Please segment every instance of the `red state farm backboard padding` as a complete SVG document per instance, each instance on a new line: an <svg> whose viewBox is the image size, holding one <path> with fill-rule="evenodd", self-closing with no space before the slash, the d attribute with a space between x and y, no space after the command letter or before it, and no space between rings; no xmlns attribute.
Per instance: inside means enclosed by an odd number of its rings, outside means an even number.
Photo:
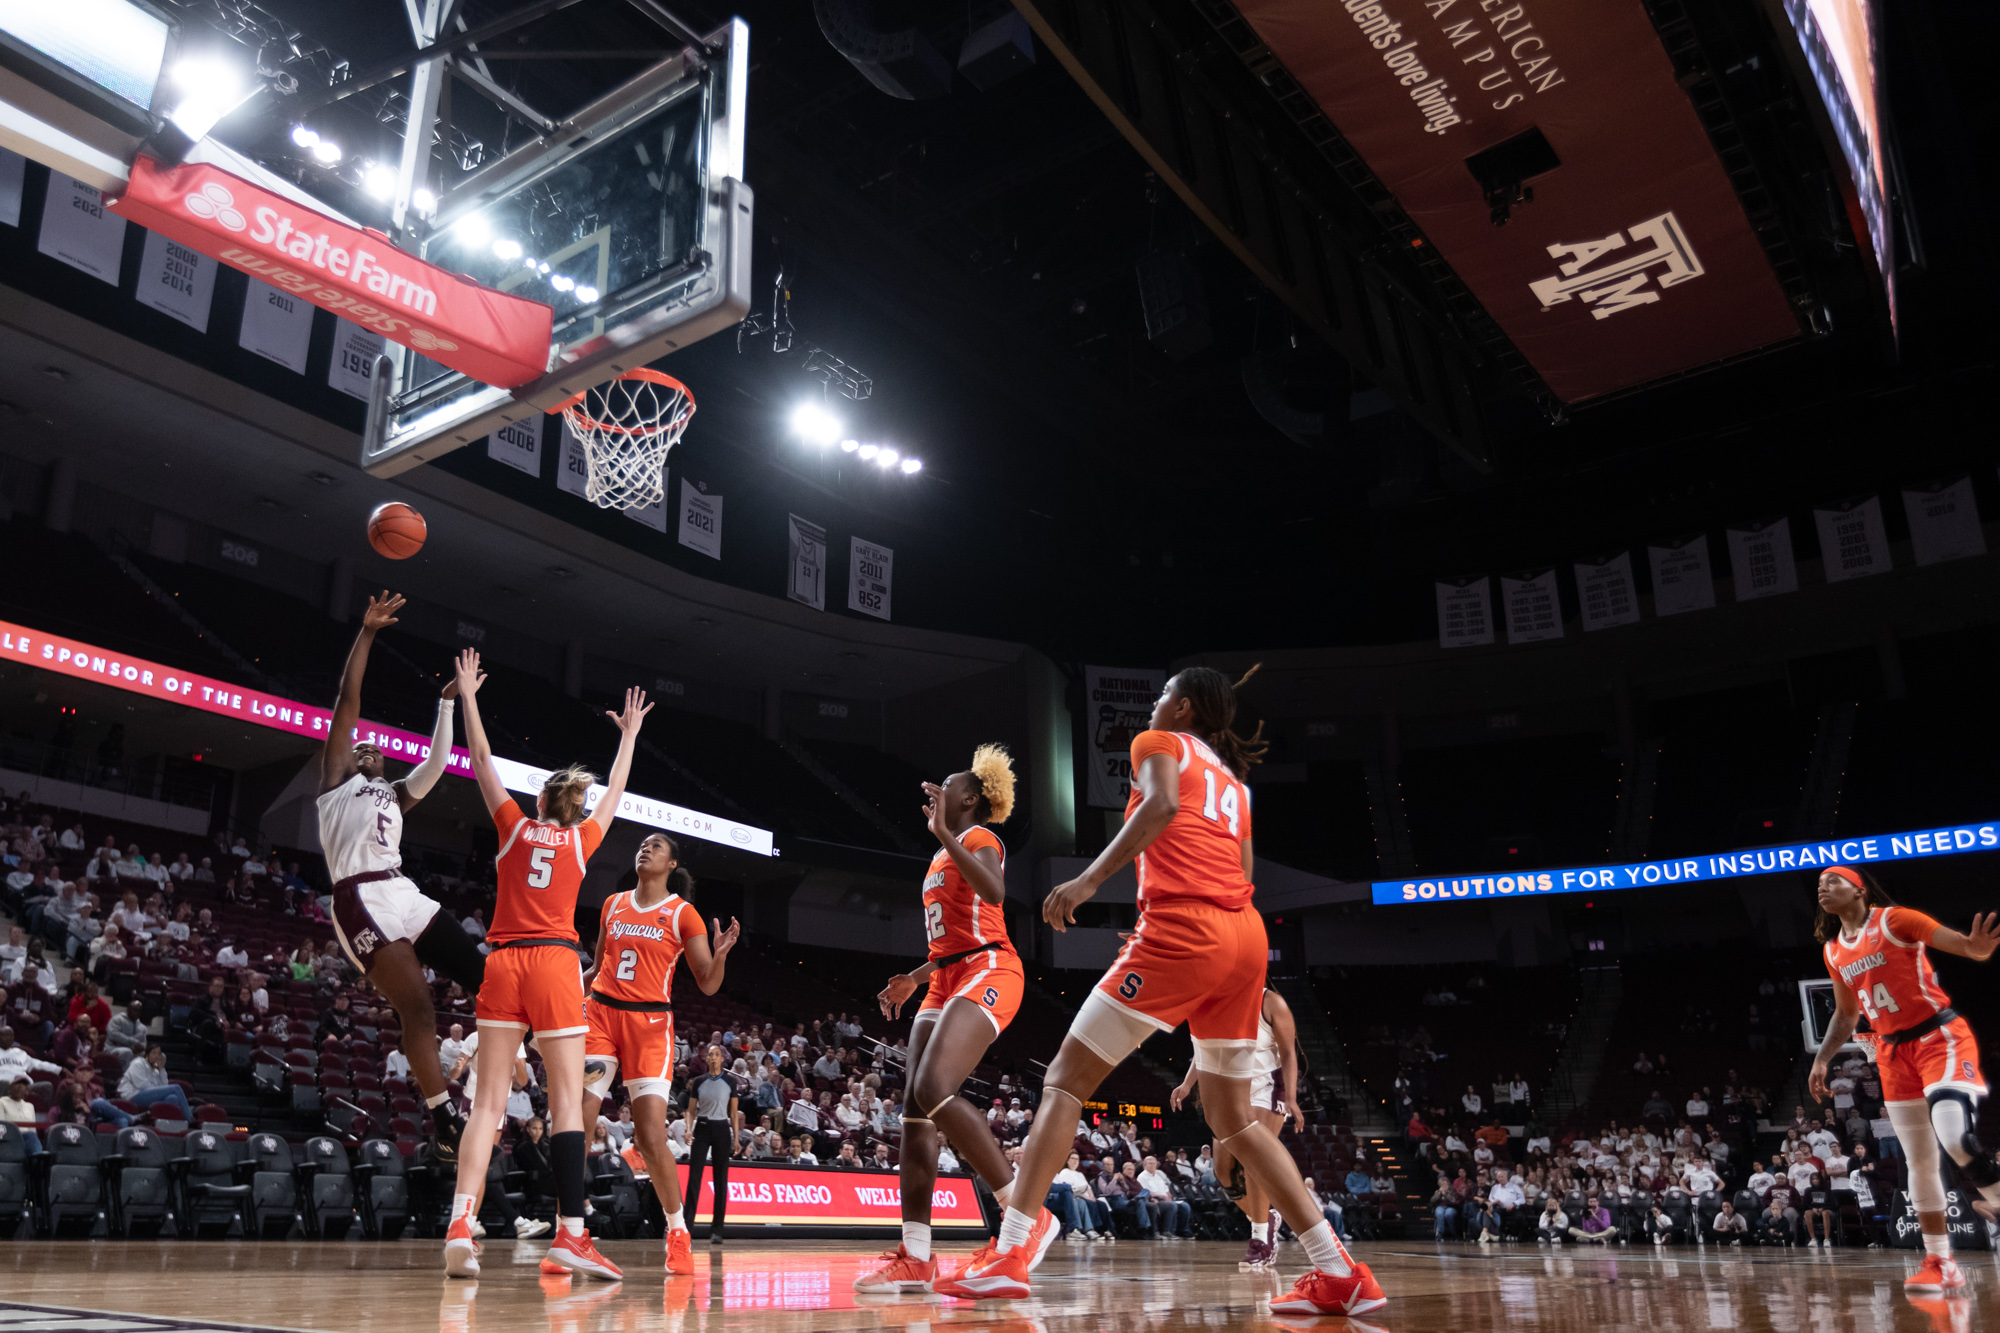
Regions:
<svg viewBox="0 0 2000 1333"><path fill-rule="evenodd" d="M168 168L141 154L134 161L127 189L106 206L151 230L232 266L488 384L514 388L548 369L553 311L548 305L487 287L398 250L384 234L343 223L209 164L190 163Z"/></svg>
<svg viewBox="0 0 2000 1333"><path fill-rule="evenodd" d="M1798 337L1800 330L1754 232L1639 0L1237 0L1240 10L1560 398L1578 402ZM1467 159L1538 127L1561 165L1532 179L1533 202L1513 206L1507 226L1497 226Z"/></svg>

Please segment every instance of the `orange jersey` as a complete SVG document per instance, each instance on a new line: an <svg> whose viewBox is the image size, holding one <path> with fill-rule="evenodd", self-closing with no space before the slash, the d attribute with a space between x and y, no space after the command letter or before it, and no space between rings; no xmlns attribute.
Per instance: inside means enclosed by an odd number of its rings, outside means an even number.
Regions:
<svg viewBox="0 0 2000 1333"><path fill-rule="evenodd" d="M1900 907L1872 908L1860 932L1851 938L1843 929L1823 947L1828 974L1854 992L1875 1034L1894 1033L1928 1020L1951 1003L1938 983L1927 956L1928 943L1939 923L1914 909Z"/></svg>
<svg viewBox="0 0 2000 1333"><path fill-rule="evenodd" d="M517 803L510 799L493 814L501 845L495 860L498 884L493 921L486 938L491 945L522 939L578 940L573 918L588 859L602 840L602 828L588 818L578 825L563 827L524 816Z"/></svg>
<svg viewBox="0 0 2000 1333"><path fill-rule="evenodd" d="M1156 753L1172 757L1179 766L1179 808L1165 830L1137 857L1138 906L1174 900L1196 900L1229 909L1249 905L1255 889L1243 876L1241 847L1251 836L1250 791L1202 740L1187 734L1148 730L1135 737L1129 755L1135 779L1125 815L1128 820L1144 799L1136 777L1143 762Z"/></svg>
<svg viewBox="0 0 2000 1333"><path fill-rule="evenodd" d="M937 959L991 945L1012 953L1002 905L984 902L964 877L947 851L941 847L932 859L922 888L930 959ZM967 831L960 841L970 853L989 847L996 851L1004 874L1005 849L996 833L981 824Z"/></svg>
<svg viewBox="0 0 2000 1333"><path fill-rule="evenodd" d="M603 904L600 921L603 963L592 981L592 992L614 999L637 1003L670 1001L673 971L683 952L685 939L706 933L706 925L690 903L670 892L661 903L643 910L635 906L636 890L611 895Z"/></svg>

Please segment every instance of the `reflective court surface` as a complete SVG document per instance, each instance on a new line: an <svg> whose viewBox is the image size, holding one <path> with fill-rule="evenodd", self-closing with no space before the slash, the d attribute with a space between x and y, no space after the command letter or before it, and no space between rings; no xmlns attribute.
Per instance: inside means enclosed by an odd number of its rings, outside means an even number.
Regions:
<svg viewBox="0 0 2000 1333"><path fill-rule="evenodd" d="M438 1243L41 1242L13 1244L0 1251L0 1331L68 1328L77 1333L165 1333L216 1327L404 1333L445 1333L747 1333L890 1328L936 1333L948 1327L1014 1333L1203 1329L1560 1330L1564 1333L1733 1329L1820 1333L2000 1329L2000 1262L1986 1252L1959 1256L1972 1286L1967 1297L1912 1301L1900 1288L1918 1257L1906 1251L1547 1249L1511 1245L1486 1251L1409 1241L1357 1246L1391 1298L1389 1307L1359 1320L1273 1316L1268 1305L1304 1267L1296 1244L1280 1250L1280 1275L1238 1273L1241 1246L1210 1243L1058 1244L1038 1273L1033 1300L974 1304L941 1298L858 1298L849 1284L874 1264L874 1246L734 1241L719 1252L697 1242L694 1277L664 1278L661 1243L633 1241L602 1246L628 1277L618 1285L539 1274L540 1243L488 1242L478 1283L444 1280Z"/></svg>

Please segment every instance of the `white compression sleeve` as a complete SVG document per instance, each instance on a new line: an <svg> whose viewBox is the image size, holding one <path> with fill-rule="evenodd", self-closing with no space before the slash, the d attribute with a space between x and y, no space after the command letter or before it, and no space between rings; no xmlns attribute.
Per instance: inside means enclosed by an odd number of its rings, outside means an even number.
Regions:
<svg viewBox="0 0 2000 1333"><path fill-rule="evenodd" d="M403 785L412 797L420 799L426 796L446 767L451 752L456 700L440 699L428 755L403 779Z"/></svg>

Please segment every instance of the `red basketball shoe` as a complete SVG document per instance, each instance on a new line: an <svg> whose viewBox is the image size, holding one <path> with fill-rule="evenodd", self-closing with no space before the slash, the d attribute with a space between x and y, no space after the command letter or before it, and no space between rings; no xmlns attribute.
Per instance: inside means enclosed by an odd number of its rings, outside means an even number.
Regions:
<svg viewBox="0 0 2000 1333"><path fill-rule="evenodd" d="M857 1293L875 1295L930 1293L938 1276L938 1262L935 1256L921 1261L910 1256L901 1243L895 1249L882 1255L883 1265L854 1280L853 1288Z"/></svg>
<svg viewBox="0 0 2000 1333"><path fill-rule="evenodd" d="M1292 1314L1354 1316L1379 1309L1387 1304L1387 1299L1366 1264L1355 1260L1347 1277L1338 1277L1316 1268L1305 1274L1290 1293L1272 1301L1271 1309L1274 1314Z"/></svg>

